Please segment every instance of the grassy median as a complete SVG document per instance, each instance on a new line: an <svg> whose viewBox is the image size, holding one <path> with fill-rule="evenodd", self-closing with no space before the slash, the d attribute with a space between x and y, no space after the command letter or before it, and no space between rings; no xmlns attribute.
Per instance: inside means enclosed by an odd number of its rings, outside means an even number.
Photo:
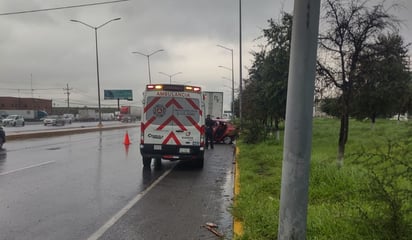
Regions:
<svg viewBox="0 0 412 240"><path fill-rule="evenodd" d="M409 239L412 234L412 123L386 120L380 120L374 125L368 122L351 121L343 168L338 168L336 161L339 126L339 120L333 119L314 119L308 212L307 223L307 239ZM234 239L277 239L283 143L283 135L280 141L269 139L262 143L250 145L239 142L238 146L240 151L237 159L240 171L240 192L236 199L236 205L233 209L233 214L243 223L243 235Z"/></svg>

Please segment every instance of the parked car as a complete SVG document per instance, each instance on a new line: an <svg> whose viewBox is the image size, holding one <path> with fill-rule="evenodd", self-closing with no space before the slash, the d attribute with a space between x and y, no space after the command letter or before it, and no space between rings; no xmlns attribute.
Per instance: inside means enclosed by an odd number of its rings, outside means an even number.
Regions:
<svg viewBox="0 0 412 240"><path fill-rule="evenodd" d="M6 141L6 135L4 130L0 125L0 148L1 150L3 145Z"/></svg>
<svg viewBox="0 0 412 240"><path fill-rule="evenodd" d="M63 114L62 116L66 123L67 123L71 124L74 120L74 115L72 114Z"/></svg>
<svg viewBox="0 0 412 240"><path fill-rule="evenodd" d="M5 126L23 126L25 125L25 121L23 117L24 116L18 115L9 115L9 116L2 120L2 125Z"/></svg>
<svg viewBox="0 0 412 240"><path fill-rule="evenodd" d="M45 126L50 125L55 126L59 125L64 126L66 122L66 120L61 116L55 115L51 115L46 117L45 117L43 121L44 125Z"/></svg>
<svg viewBox="0 0 412 240"><path fill-rule="evenodd" d="M215 126L213 127L214 135L214 139L216 143L220 143L231 144L237 138L239 131L239 129L228 119L213 119L215 122Z"/></svg>

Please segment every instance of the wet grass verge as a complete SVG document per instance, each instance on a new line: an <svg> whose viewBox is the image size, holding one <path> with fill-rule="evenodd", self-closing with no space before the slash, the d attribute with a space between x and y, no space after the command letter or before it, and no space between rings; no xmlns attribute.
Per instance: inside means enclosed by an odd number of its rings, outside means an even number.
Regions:
<svg viewBox="0 0 412 240"><path fill-rule="evenodd" d="M313 132L307 224L307 239L410 239L412 226L412 167L412 123L380 120L374 126L367 122L351 121L343 168L338 168L336 163L339 121L335 119L314 119ZM283 135L280 141L273 139L257 144L246 144L239 141L238 146L240 150L237 159L240 171L240 192L236 197L236 204L233 208L233 215L243 223L243 235L234 239L277 239L282 162L283 154Z"/></svg>

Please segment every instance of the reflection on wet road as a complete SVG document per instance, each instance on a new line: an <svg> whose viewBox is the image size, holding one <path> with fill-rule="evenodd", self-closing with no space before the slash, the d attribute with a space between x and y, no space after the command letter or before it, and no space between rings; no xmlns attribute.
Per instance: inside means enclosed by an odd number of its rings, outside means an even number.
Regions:
<svg viewBox="0 0 412 240"><path fill-rule="evenodd" d="M234 147L230 145L216 145L214 150L207 150L205 154L205 167L201 169L193 169L193 165L175 162L163 161L160 168L153 166L149 169L143 168L139 149L140 127L126 129L110 130L56 137L8 141L4 151L0 151L0 240L12 239L29 240L108 239L214 239L214 234L201 227L207 222L213 222L219 225L219 231L225 234L226 239L230 239L232 230L232 218L230 212L233 195L233 157ZM126 130L131 142L130 146L124 144Z"/></svg>
<svg viewBox="0 0 412 240"><path fill-rule="evenodd" d="M63 136L44 139L38 139L11 141L5 145L6 150L0 152L0 239L85 239L109 219L132 199L166 171L174 166L174 163L164 163L162 170L155 170L143 171L138 145L139 135L139 128L129 128L128 132L132 144L128 146L123 145L123 138L126 130L115 130Z"/></svg>

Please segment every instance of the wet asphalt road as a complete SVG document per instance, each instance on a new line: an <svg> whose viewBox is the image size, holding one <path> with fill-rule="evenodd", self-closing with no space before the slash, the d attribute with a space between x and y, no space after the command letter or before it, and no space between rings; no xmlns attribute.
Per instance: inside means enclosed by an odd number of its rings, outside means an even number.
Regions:
<svg viewBox="0 0 412 240"><path fill-rule="evenodd" d="M139 128L128 128L129 137L132 143L128 148L123 143L125 129L114 130L47 138L10 141L5 145L6 151L0 152L0 239L38 240L55 239L215 239L217 237L201 226L207 222L213 222L219 225L219 230L230 239L232 232L232 220L229 210L231 204L233 184L233 146L225 145L217 145L214 150L208 150L205 159L205 166L203 170L197 170L185 164L163 161L161 170L153 168L144 170L138 148Z"/></svg>

